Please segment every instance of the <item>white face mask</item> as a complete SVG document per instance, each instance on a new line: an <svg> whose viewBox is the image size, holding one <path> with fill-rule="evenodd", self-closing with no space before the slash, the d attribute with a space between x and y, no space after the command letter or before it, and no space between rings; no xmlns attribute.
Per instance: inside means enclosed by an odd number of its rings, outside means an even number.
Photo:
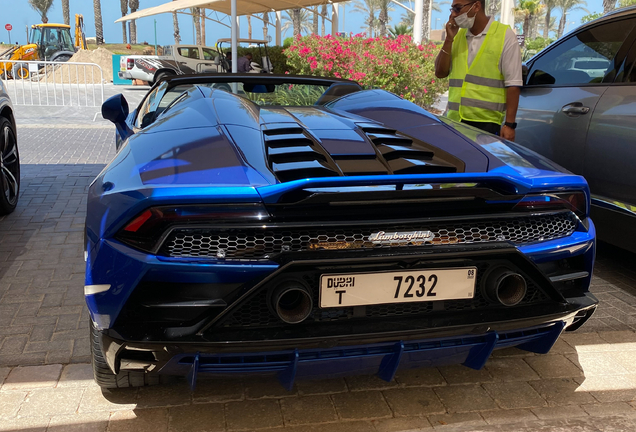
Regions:
<svg viewBox="0 0 636 432"><path fill-rule="evenodd" d="M468 12L472 11L473 4L466 13L463 14L456 17L455 18L455 22L460 28L469 29L473 27L475 21L476 15L472 17L468 17Z"/></svg>

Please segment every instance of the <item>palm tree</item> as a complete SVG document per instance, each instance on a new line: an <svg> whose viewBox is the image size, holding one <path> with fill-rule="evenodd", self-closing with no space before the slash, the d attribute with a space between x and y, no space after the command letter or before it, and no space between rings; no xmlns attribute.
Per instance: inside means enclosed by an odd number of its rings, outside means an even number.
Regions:
<svg viewBox="0 0 636 432"><path fill-rule="evenodd" d="M264 12L262 17L263 27L263 39L266 40L267 40L268 34L268 26L270 21L269 20L269 14L265 12Z"/></svg>
<svg viewBox="0 0 636 432"><path fill-rule="evenodd" d="M48 19L47 15L53 4L53 0L28 0L31 7L35 10L41 15L42 23L47 23Z"/></svg>
<svg viewBox="0 0 636 432"><path fill-rule="evenodd" d="M440 5L448 4L448 1L445 1L438 3L434 1L428 4L430 7L427 13L427 1L425 0L424 3L424 11L423 18L422 35L424 39L429 39L430 35L430 22L432 11L442 12L441 11ZM409 11L407 11L401 15L401 23L409 27L414 28L415 14ZM402 2L406 2L406 0L402 0Z"/></svg>
<svg viewBox="0 0 636 432"><path fill-rule="evenodd" d="M532 38L532 22L535 17L540 14L541 10L542 10L544 5L540 4L540 0L520 0L518 6L514 10L516 18L520 20L523 24L523 35L528 39Z"/></svg>
<svg viewBox="0 0 636 432"><path fill-rule="evenodd" d="M322 23L321 28L321 35L324 36L325 36L325 22L327 15L327 8L326 4L323 4L321 10Z"/></svg>
<svg viewBox="0 0 636 432"><path fill-rule="evenodd" d="M136 21L131 19L130 24L130 43L133 44L137 44L136 31ZM139 8L139 0L129 0L129 4L130 10L131 13L135 13Z"/></svg>
<svg viewBox="0 0 636 432"><path fill-rule="evenodd" d="M248 39L251 39L252 37L252 30L251 17L252 16L248 15L245 17L247 18L248 30Z"/></svg>
<svg viewBox="0 0 636 432"><path fill-rule="evenodd" d="M603 14L605 14L615 9L616 5L616 0L603 0L603 10L604 8Z"/></svg>
<svg viewBox="0 0 636 432"><path fill-rule="evenodd" d="M545 38L543 39L549 39L549 34L551 33L556 34L558 29L557 21L557 17L552 16L550 19L550 22L548 26L548 30L547 35L548 33L548 38L543 37ZM541 26L542 33L546 35L545 28L545 21Z"/></svg>
<svg viewBox="0 0 636 432"><path fill-rule="evenodd" d="M390 20L389 11L394 9L390 5L392 0L376 0L379 11L378 19L380 35L382 37L386 37L387 33L387 25Z"/></svg>
<svg viewBox="0 0 636 432"><path fill-rule="evenodd" d="M122 17L126 16L128 13L128 0L120 0L120 6ZM122 29L123 43L126 44L128 43L127 26L127 22L124 21L120 24L122 24Z"/></svg>
<svg viewBox="0 0 636 432"><path fill-rule="evenodd" d="M292 9L291 12L286 12L283 18L283 24L281 29L285 35L288 29L292 28L294 37L300 35L304 32L306 34L310 34L312 31L312 26L310 22L309 13L304 9Z"/></svg>
<svg viewBox="0 0 636 432"><path fill-rule="evenodd" d="M398 24L389 29L389 32L392 38L396 38L401 35L408 35L412 36L413 32L413 29L404 24Z"/></svg>
<svg viewBox="0 0 636 432"><path fill-rule="evenodd" d="M95 25L96 35L96 44L99 45L104 44L103 30L103 26L100 0L93 0L94 6Z"/></svg>
<svg viewBox="0 0 636 432"><path fill-rule="evenodd" d="M377 10L377 5L375 0L355 0L352 11L355 13L360 13L366 15L366 19L363 21L366 27L361 27L367 29L367 36L372 37L377 26L377 20L375 15Z"/></svg>
<svg viewBox="0 0 636 432"><path fill-rule="evenodd" d="M195 44L197 45L201 45L202 43L201 33L200 14L199 8L189 8L191 9L192 17L195 29Z"/></svg>
<svg viewBox="0 0 636 432"><path fill-rule="evenodd" d="M550 24L552 20L551 13L553 9L557 6L557 0L543 0L543 4L545 5L545 13L543 31L543 39L549 39Z"/></svg>
<svg viewBox="0 0 636 432"><path fill-rule="evenodd" d="M67 25L70 25L70 11L69 0L62 0L62 7L64 23Z"/></svg>
<svg viewBox="0 0 636 432"><path fill-rule="evenodd" d="M560 38L563 34L566 25L567 19L567 13L579 10L589 13L589 11L583 7L587 5L585 0L557 0L557 6L561 9L562 13L557 32L557 38Z"/></svg>
<svg viewBox="0 0 636 432"><path fill-rule="evenodd" d="M181 40L180 35L178 17L176 11L172 13L173 17L173 21L174 35L175 44L179 44ZM124 0L122 0L123 3ZM175 1L177 0L172 0Z"/></svg>
<svg viewBox="0 0 636 432"><path fill-rule="evenodd" d="M486 3L486 12L488 16L494 17L500 13L501 1L497 0L487 0Z"/></svg>
<svg viewBox="0 0 636 432"><path fill-rule="evenodd" d="M313 34L319 35L318 34L319 21L318 6L314 6L313 11L313 27L312 25Z"/></svg>

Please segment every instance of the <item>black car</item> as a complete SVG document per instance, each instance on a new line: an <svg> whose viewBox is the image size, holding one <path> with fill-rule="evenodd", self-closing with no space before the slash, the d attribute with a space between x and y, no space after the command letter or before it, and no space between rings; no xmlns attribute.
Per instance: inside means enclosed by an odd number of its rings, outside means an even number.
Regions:
<svg viewBox="0 0 636 432"><path fill-rule="evenodd" d="M0 80L0 216L10 213L16 208L19 196L20 178L20 169L15 120L13 108L8 94L2 80Z"/></svg>

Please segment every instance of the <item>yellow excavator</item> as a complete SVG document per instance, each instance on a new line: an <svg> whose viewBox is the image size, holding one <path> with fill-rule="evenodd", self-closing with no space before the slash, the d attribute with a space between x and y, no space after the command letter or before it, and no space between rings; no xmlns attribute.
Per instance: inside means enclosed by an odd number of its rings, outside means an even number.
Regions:
<svg viewBox="0 0 636 432"><path fill-rule="evenodd" d="M84 31L83 15L76 14L75 19L75 38L71 37L71 26L64 24L45 23L32 25L30 34L26 45L16 45L0 53L0 78L9 79L7 78L28 79L30 74L28 64L24 63L2 63L1 60L15 60L34 61L38 60L60 62L66 62L73 56L78 49L87 49L86 39Z"/></svg>

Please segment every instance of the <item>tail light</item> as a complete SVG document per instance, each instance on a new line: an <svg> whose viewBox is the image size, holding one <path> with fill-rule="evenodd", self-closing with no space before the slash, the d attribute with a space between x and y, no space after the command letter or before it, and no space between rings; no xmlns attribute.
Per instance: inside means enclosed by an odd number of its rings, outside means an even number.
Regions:
<svg viewBox="0 0 636 432"><path fill-rule="evenodd" d="M585 218L588 214L589 205L587 195L582 191L575 191L573 192L566 192L539 194L526 196L514 206L514 210L536 211L557 210L568 210L574 212L578 217Z"/></svg>
<svg viewBox="0 0 636 432"><path fill-rule="evenodd" d="M128 57L126 65L128 71L129 70L133 69L134 65L134 59L129 58Z"/></svg>
<svg viewBox="0 0 636 432"><path fill-rule="evenodd" d="M115 238L124 243L147 252L155 252L160 246L160 241L170 229L177 226L181 227L193 225L202 226L221 223L230 225L237 224L264 223L270 218L266 209L261 204L229 204L227 205L206 205L168 206L153 207L143 211L132 219L116 234Z"/></svg>

